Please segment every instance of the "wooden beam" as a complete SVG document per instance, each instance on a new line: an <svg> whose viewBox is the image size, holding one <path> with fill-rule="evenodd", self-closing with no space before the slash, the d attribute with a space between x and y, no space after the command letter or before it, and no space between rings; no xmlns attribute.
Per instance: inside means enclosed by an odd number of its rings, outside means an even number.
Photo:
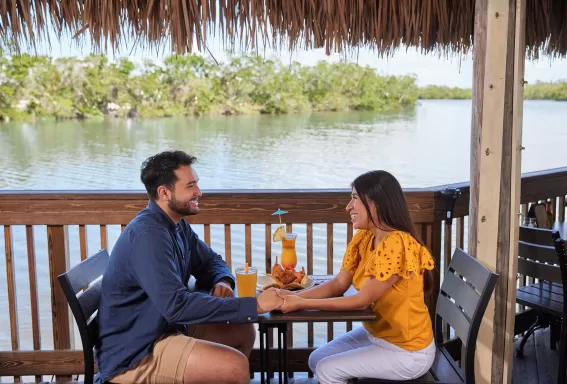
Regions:
<svg viewBox="0 0 567 384"><path fill-rule="evenodd" d="M503 383L511 383L513 374L512 365L513 367L514 337L516 333L516 296L518 257L518 245L520 220L521 182L522 127L523 117L524 87L525 47L526 0L515 0L513 5L510 1L511 8L515 5L514 12L510 13L509 23L514 23L514 39L508 39L508 44L513 44L513 47L508 47L509 55L511 50L514 57L512 69L508 65L507 74L511 72L512 76L507 76L506 83L507 94L506 102L510 99L509 87L512 87L512 112L506 115L505 127L511 126L511 131L508 138L511 142L508 146L511 153L510 166L510 206L509 251L508 255L502 254L502 258L508 257L508 267L507 298L504 341L505 347L502 376L495 376Z"/></svg>
<svg viewBox="0 0 567 384"><path fill-rule="evenodd" d="M238 191L205 191L200 201L201 213L187 218L191 224L240 224L279 223L279 218L270 214L279 208L290 211L283 219L288 223L348 223L349 217L344 209L350 198L350 190L340 190ZM128 193L110 192L88 193L84 192L70 193L6 193L0 190L0 225L77 225L126 224L133 219L138 212L147 206L148 198L144 193ZM419 191L406 189L405 194L413 222L426 223L434 222L440 213L436 211L437 192L427 190Z"/></svg>
<svg viewBox="0 0 567 384"><path fill-rule="evenodd" d="M2 376L15 376L52 375L69 376L79 374L84 374L84 358L82 350L71 350L47 351L4 351L0 352L0 372L2 372ZM305 348L289 348L288 351L290 370L297 372L307 372L309 369L307 362L309 356L315 348L309 347ZM250 358L250 367L252 372L259 372L260 366L260 358L259 349L253 349ZM270 356L272 370L277 369L279 362L279 357L277 349L271 349ZM95 360L95 373L98 371Z"/></svg>
<svg viewBox="0 0 567 384"><path fill-rule="evenodd" d="M511 243L517 242L517 231L512 231L518 224L517 205L519 201L520 173L520 146L517 135L517 112L514 108L518 101L514 92L517 73L515 69L516 33L516 0L478 0L475 4L475 49L474 53L473 108L471 151L471 166L469 252L487 267L499 274L500 278L482 321L476 346L475 378L477 383L510 383L511 349L512 342L516 278L516 257L510 259L515 250Z"/></svg>

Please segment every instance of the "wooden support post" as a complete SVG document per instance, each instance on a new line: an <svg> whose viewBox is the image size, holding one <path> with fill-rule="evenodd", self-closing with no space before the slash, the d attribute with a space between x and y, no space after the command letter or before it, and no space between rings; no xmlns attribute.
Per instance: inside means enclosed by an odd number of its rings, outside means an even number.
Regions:
<svg viewBox="0 0 567 384"><path fill-rule="evenodd" d="M518 86L518 81L523 81L524 42L523 35L525 27L525 0L477 0L475 7L473 106L471 152L471 178L469 236L469 252L487 267L499 274L500 278L483 319L476 348L475 377L477 383L511 383L511 374L513 334L515 310L517 260L516 255L519 219L518 212L521 158L521 108L523 88Z"/></svg>

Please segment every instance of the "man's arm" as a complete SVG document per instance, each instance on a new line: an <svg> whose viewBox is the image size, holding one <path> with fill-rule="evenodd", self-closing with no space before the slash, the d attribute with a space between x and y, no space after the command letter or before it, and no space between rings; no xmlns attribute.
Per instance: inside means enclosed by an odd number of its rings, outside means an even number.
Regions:
<svg viewBox="0 0 567 384"><path fill-rule="evenodd" d="M176 259L172 242L169 239L169 234L161 230L155 230L132 235L131 260L133 273L137 281L169 323L174 324L221 323L240 323L256 321L258 316L256 298L221 298L198 292L189 292L188 288L183 284L180 267Z"/></svg>
<svg viewBox="0 0 567 384"><path fill-rule="evenodd" d="M189 241L191 248L191 271L193 276L195 276L199 286L210 290L214 285L221 281L227 282L234 291L235 285L235 279L226 263L219 254L215 252L203 241L196 234L188 225L187 225Z"/></svg>

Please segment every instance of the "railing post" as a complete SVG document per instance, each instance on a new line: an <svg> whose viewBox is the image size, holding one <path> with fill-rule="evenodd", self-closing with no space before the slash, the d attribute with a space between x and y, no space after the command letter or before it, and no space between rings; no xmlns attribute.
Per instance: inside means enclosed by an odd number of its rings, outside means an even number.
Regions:
<svg viewBox="0 0 567 384"><path fill-rule="evenodd" d="M445 202L445 224L444 247L444 268L446 269L451 261L452 239L452 227L453 215L455 204L457 200L461 195L460 189L456 188L445 188L440 192Z"/></svg>
<svg viewBox="0 0 567 384"><path fill-rule="evenodd" d="M72 321L65 296L61 287L57 280L57 276L67 271L69 266L68 227L61 225L47 225L48 247L48 252L50 276L52 315L53 337L53 345L55 350L69 350L73 344ZM72 380L71 376L56 376L56 381L61 382L66 382Z"/></svg>

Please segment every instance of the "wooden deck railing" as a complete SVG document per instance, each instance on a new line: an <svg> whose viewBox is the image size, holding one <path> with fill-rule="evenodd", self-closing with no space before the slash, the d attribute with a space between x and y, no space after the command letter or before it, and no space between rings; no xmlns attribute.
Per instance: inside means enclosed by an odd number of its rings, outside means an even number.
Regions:
<svg viewBox="0 0 567 384"><path fill-rule="evenodd" d="M0 223L3 227L6 275L0 278L0 304L9 310L0 315L3 330L0 336L0 376L13 376L17 382L23 375L39 381L46 375L54 375L63 380L82 373L82 357L80 339L56 276L101 248L111 249L120 231L147 203L146 195L140 192L94 191L60 192L0 191ZM298 233L298 266L305 266L308 273L336 273L353 230L345 210L351 192L346 190L266 190L262 191L206 191L200 203L201 213L188 219L202 238L224 257L230 266L237 266L247 262L269 272L281 245L271 241L273 225L280 221L270 214L280 207L290 212L282 217L288 228ZM467 216L469 209L468 183L405 191L412 218L424 240L436 258L438 283L455 247L467 247ZM563 221L565 217L565 196L567 192L567 167L522 175L521 204L552 199L556 218ZM320 328L314 324L295 325L289 334L291 368L306 371L306 356L312 348L351 328L351 323L335 324ZM457 188L462 192L453 210L454 221L446 220L447 198L442 191ZM436 291L427 300L432 314L435 309ZM257 350L251 358L253 367L257 367Z"/></svg>

